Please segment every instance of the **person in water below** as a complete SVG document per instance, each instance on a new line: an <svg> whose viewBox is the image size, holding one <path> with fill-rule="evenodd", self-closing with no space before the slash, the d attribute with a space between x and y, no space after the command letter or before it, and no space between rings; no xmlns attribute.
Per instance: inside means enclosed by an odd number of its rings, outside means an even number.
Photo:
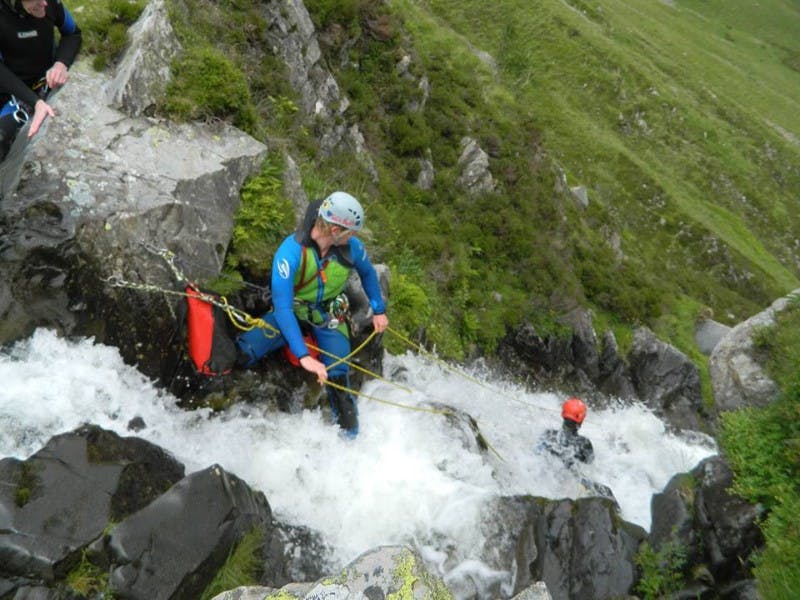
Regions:
<svg viewBox="0 0 800 600"><path fill-rule="evenodd" d="M300 228L281 243L273 259L271 281L273 309L261 317L274 329L256 328L238 335L237 345L244 357L245 366L252 366L264 355L287 345L304 369L314 374L319 382L327 385L327 392L334 418L348 437L356 437L359 429L357 405L354 396L341 388L349 388L349 365L338 360L351 352L347 313L341 309L349 305L343 291L353 268L358 273L373 312L372 323L376 332L382 333L389 324L377 274L364 246L355 234L364 226L364 212L360 203L348 193L336 191L323 200L310 203ZM304 332L310 332L321 351L320 360L311 355L304 339Z"/></svg>
<svg viewBox="0 0 800 600"><path fill-rule="evenodd" d="M562 426L561 430L550 429L545 431L537 447L537 451L546 451L560 458L568 468L573 467L577 461L584 463L591 463L594 458L594 451L591 441L578 433L587 413L587 408L584 402L573 396L562 404Z"/></svg>

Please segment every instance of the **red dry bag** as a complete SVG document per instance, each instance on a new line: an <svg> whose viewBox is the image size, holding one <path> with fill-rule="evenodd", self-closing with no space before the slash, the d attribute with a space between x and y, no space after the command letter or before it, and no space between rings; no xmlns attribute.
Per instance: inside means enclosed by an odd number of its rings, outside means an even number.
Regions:
<svg viewBox="0 0 800 600"><path fill-rule="evenodd" d="M198 373L211 376L222 375L230 372L236 362L236 347L227 327L227 316L221 308L211 303L208 299L216 300L218 297L211 294L200 293L189 285L185 290L187 295L186 302L187 313L186 318L188 353L195 369Z"/></svg>

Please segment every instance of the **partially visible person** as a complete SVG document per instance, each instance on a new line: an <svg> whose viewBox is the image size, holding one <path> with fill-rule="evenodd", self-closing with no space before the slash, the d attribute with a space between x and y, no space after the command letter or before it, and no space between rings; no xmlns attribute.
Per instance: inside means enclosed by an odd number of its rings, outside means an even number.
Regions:
<svg viewBox="0 0 800 600"><path fill-rule="evenodd" d="M364 213L361 204L349 194L337 190L323 200L310 203L300 228L281 243L273 259L271 282L273 309L261 317L274 329L268 330L257 328L240 334L236 342L244 358L244 366L252 366L264 355L287 345L304 369L314 374L320 383L328 383L327 392L332 411L339 426L350 437L356 437L359 428L356 398L343 388L349 388L349 364L338 360L350 354L351 348L346 308L348 303L344 290L351 271L356 269L373 311L372 325L377 333L383 332L389 324L377 274L363 244L355 235L364 225ZM313 357L303 337L309 332L322 352L319 359Z"/></svg>
<svg viewBox="0 0 800 600"><path fill-rule="evenodd" d="M587 408L584 402L575 397L571 397L562 404L562 426L560 430L551 429L545 431L537 447L537 451L546 451L560 458L567 467L573 467L578 461L584 463L591 463L594 458L594 451L591 441L578 433L587 413Z"/></svg>
<svg viewBox="0 0 800 600"><path fill-rule="evenodd" d="M55 111L46 101L47 93L66 84L69 75L68 71L76 57L82 42L81 32L70 13L60 0L0 0L0 134L6 142L6 153L18 129L29 120L30 126L28 133L29 138L36 134L46 118L55 116ZM60 34L56 45L56 29ZM0 152L4 141L0 140Z"/></svg>

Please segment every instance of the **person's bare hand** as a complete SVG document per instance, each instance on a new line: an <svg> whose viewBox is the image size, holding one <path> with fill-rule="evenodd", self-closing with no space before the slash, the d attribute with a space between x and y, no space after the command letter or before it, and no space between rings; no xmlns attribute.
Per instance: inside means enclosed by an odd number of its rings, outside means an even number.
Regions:
<svg viewBox="0 0 800 600"><path fill-rule="evenodd" d="M300 359L300 364L302 368L316 375L318 383L323 384L328 378L328 373L323 363L309 355L307 355Z"/></svg>
<svg viewBox="0 0 800 600"><path fill-rule="evenodd" d="M68 79L68 70L65 64L61 62L55 62L51 68L46 72L45 79L46 83L51 89L55 89L65 84Z"/></svg>
<svg viewBox="0 0 800 600"><path fill-rule="evenodd" d="M34 110L34 114L30 122L30 127L26 137L31 138L36 134L47 117L55 117L56 114L52 107L42 100L37 100Z"/></svg>
<svg viewBox="0 0 800 600"><path fill-rule="evenodd" d="M388 317L384 314L374 315L372 320L374 329L377 333L381 333L385 331L388 327L389 323Z"/></svg>

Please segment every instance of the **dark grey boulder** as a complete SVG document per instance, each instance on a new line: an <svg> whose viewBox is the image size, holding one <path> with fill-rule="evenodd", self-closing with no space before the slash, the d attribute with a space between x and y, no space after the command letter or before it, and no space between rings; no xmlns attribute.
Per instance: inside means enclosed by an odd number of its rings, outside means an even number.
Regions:
<svg viewBox="0 0 800 600"><path fill-rule="evenodd" d="M704 414L699 374L697 368L687 356L672 346L658 339L653 332L646 328L640 328L635 331L633 346L628 356L633 383L639 397L662 418L674 427L680 429L703 430Z"/></svg>
<svg viewBox="0 0 800 600"><path fill-rule="evenodd" d="M695 567L702 564L707 573L703 583L711 591L723 598L723 590L735 590L742 582L750 580L753 554L763 543L763 537L758 524L763 516L763 508L750 503L731 492L733 480L732 472L726 461L718 455L704 460L690 472L674 476L662 492L653 496L650 543L657 550L669 542L677 543L686 553L686 564Z"/></svg>
<svg viewBox="0 0 800 600"><path fill-rule="evenodd" d="M528 519L522 527L517 552L517 577L514 590L520 591L535 581L544 581L551 596L556 600L596 600L626 596L636 582L637 574L634 557L647 534L642 528L624 521L619 517L617 505L611 500L600 498L587 498L577 500L543 501L531 504Z"/></svg>
<svg viewBox="0 0 800 600"><path fill-rule="evenodd" d="M216 465L190 474L153 502L115 527L107 537L106 546L109 559L112 564L109 583L113 592L123 598L189 600L198 598L224 563L233 547L251 530L262 528L271 521L271 510L262 492L254 492L245 482Z"/></svg>
<svg viewBox="0 0 800 600"><path fill-rule="evenodd" d="M730 491L733 481L733 473L727 462L718 455L704 460L691 472L698 481L698 488L696 504L698 523L703 528L705 545L707 549L710 569L719 581L733 581L749 576L750 560L754 551L763 544L763 537L758 523L763 515L763 508L758 505L753 505Z"/></svg>
<svg viewBox="0 0 800 600"><path fill-rule="evenodd" d="M83 549L102 535L105 528L113 521L118 521L150 502L183 476L183 466L160 448L138 438L123 438L94 426L85 426L75 431L52 438L45 447L25 461L7 457L0 462L0 576L22 576L49 582L61 577L76 564Z"/></svg>

